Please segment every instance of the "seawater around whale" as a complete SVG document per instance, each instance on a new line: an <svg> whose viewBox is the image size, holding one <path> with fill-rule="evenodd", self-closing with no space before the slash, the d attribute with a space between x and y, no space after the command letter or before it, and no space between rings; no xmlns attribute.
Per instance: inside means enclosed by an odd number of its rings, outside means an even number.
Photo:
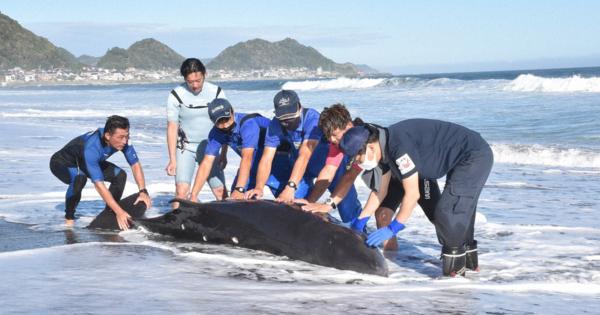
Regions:
<svg viewBox="0 0 600 315"><path fill-rule="evenodd" d="M121 207L129 213L136 224L140 225L152 232L171 236L177 239L237 246L263 251L297 260L334 268L384 276L388 276L388 268L384 258L379 250L365 246L364 236L333 222L327 217L301 211L297 205L288 205L265 200L231 201L219 201L204 203L198 203L176 199L179 203L179 208L155 218L144 218L146 208L144 203L133 204L137 198L137 193L125 198L120 201ZM90 223L89 228L100 229L119 230L113 210L105 209Z"/></svg>
<svg viewBox="0 0 600 315"><path fill-rule="evenodd" d="M364 243L364 236L337 224L330 222L327 218L300 210L299 206L281 204L276 202L263 200L233 201L218 201L206 203L196 203L184 200L177 200L180 204L179 208L159 217L147 219L138 219L137 223L153 232L172 236L178 239L221 244L228 244L267 252L319 265L345 270L351 270L362 273L388 276L388 267L379 249L367 247Z"/></svg>

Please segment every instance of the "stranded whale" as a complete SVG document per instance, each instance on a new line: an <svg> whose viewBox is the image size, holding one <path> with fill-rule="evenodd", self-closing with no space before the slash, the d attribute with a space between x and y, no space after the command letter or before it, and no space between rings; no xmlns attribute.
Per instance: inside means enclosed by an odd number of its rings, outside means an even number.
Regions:
<svg viewBox="0 0 600 315"><path fill-rule="evenodd" d="M178 239L221 244L226 244L264 251L274 254L319 265L383 276L387 276L388 268L384 258L379 250L367 247L364 243L364 236L344 227L331 222L327 218L300 210L298 206L281 204L273 201L259 200L235 201L218 201L206 203L198 203L176 199L180 204L179 208L155 218L143 218L146 208L143 202L133 205L138 195L134 194L123 199L119 202L122 208L130 214L135 222L153 232L171 236ZM119 230L113 210L106 208L90 224L87 228Z"/></svg>
<svg viewBox="0 0 600 315"><path fill-rule="evenodd" d="M119 230L119 227L114 212L107 206L86 228L98 229L115 230ZM138 196L138 192L120 200L119 204L131 217L134 221L144 216L146 209L145 203L140 201L137 205L133 205Z"/></svg>
<svg viewBox="0 0 600 315"><path fill-rule="evenodd" d="M159 217L137 219L136 222L151 231L180 239L221 244L228 244L267 252L319 265L383 276L387 276L388 268L384 258L378 249L367 247L364 243L364 237L349 229L333 223L318 215L302 211L298 206L281 204L273 201L257 200L235 201L219 201L204 203L198 203L176 199L180 203L179 208Z"/></svg>

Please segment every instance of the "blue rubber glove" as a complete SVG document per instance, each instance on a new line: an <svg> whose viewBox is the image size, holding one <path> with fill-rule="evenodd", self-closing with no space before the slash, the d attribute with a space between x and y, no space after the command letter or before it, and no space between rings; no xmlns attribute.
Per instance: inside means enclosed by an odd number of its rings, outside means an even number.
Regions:
<svg viewBox="0 0 600 315"><path fill-rule="evenodd" d="M367 245L374 247L379 246L380 244L396 235L397 233L405 228L405 225L401 223L394 219L388 226L380 228L374 232L369 235L366 241Z"/></svg>
<svg viewBox="0 0 600 315"><path fill-rule="evenodd" d="M355 218L351 223L351 229L359 233L363 233L366 225L368 221L370 218L368 215L367 217L361 218Z"/></svg>

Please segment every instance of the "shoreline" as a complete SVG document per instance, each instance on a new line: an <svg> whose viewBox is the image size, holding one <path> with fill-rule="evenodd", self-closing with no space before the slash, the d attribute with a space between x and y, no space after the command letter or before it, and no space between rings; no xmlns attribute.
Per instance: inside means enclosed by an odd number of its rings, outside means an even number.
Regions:
<svg viewBox="0 0 600 315"><path fill-rule="evenodd" d="M108 86L131 85L158 84L167 84L171 83L176 84L183 82L183 80L153 80L141 81L137 80L121 81L110 81L88 80L86 81L46 81L14 82L0 82L0 88L6 88L39 87L68 86ZM227 78L212 78L208 76L206 81L215 82L238 82L261 81L289 81L312 80L329 80L342 78L363 79L373 78L379 76L370 76L350 77L346 76L324 77L283 77L261 78L249 78L245 77Z"/></svg>
<svg viewBox="0 0 600 315"><path fill-rule="evenodd" d="M92 242L125 242L125 240L118 235L118 232L102 231L97 231L84 228L68 228L66 227L62 230L39 231L31 228L36 225L32 224L17 223L6 221L4 217L0 217L0 229L2 232L2 241L0 241L0 253L45 248L56 246Z"/></svg>
<svg viewBox="0 0 600 315"><path fill-rule="evenodd" d="M488 71L446 72L414 73L395 74L384 72L373 74L367 74L356 76L305 76L289 77L285 76L277 77L241 77L219 78L212 78L209 70L207 80L213 82L235 82L258 81L276 81L323 80L343 78L360 79L401 77L434 78L458 78L462 75L480 74L489 79L501 78L505 78L504 75L509 75L509 81L517 78L519 74L531 74L548 78L567 78L575 75L587 78L597 76L596 71L600 71L600 66L593 66L589 67L571 67L528 69L496 70ZM5 88L35 87L58 86L108 86L129 85L158 84L179 83L184 81L179 77L174 78L154 80L119 80L115 81L107 80L58 81L9 81L11 82L0 81L0 89ZM555 76L544 76L541 72L556 72Z"/></svg>

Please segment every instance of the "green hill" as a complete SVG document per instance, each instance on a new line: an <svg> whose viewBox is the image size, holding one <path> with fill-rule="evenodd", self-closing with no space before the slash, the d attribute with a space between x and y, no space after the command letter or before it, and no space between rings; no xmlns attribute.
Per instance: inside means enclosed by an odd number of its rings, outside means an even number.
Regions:
<svg viewBox="0 0 600 315"><path fill-rule="evenodd" d="M292 38L287 38L281 41L271 42L261 39L255 39L239 43L224 50L207 65L210 69L245 70L302 67L314 70L320 67L322 70L335 72L342 75L357 75L357 70L354 65L348 63L344 64L338 64L324 56L315 49L301 44Z"/></svg>
<svg viewBox="0 0 600 315"><path fill-rule="evenodd" d="M24 69L35 69L39 68L43 69L58 68L80 69L82 64L77 61L75 57L65 49L55 46L45 38L36 35L30 31L24 28L16 21L7 16L0 13L0 69L8 69L16 67L20 67Z"/></svg>
<svg viewBox="0 0 600 315"><path fill-rule="evenodd" d="M154 39L144 39L133 44L127 49L116 47L111 49L97 62L97 66L102 68L123 70L127 68L132 67L139 69L151 70L168 69L175 69L179 68L184 58L166 45Z"/></svg>
<svg viewBox="0 0 600 315"><path fill-rule="evenodd" d="M96 57L84 54L78 57L77 56L77 60L83 64L90 66L94 66L95 67L100 59L100 57Z"/></svg>
<svg viewBox="0 0 600 315"><path fill-rule="evenodd" d="M23 27L16 21L0 12L0 70L20 67L27 70L36 69L66 68L78 71L85 65L90 65L110 69L124 70L130 67L147 70L178 69L185 58L166 45L154 39L149 38L137 42L126 49L115 47L111 49L101 58L84 55L77 58L66 50L54 45L45 38L36 35ZM224 50L216 57L210 60L207 65L211 69L244 70L286 68L306 68L312 70L320 69L339 75L346 75L353 76L365 71L350 63L340 64L325 57L314 48L300 44L294 39L287 38L281 41L271 42L260 39L255 39L239 43Z"/></svg>
<svg viewBox="0 0 600 315"><path fill-rule="evenodd" d="M365 75L381 74L379 71L367 65L363 64L356 64L355 67Z"/></svg>

